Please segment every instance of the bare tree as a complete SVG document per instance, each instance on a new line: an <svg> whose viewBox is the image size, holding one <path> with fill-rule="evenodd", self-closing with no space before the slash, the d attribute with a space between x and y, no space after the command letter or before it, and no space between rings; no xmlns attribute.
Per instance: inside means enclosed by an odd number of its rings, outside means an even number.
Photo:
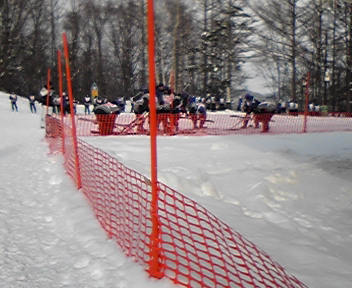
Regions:
<svg viewBox="0 0 352 288"><path fill-rule="evenodd" d="M27 1L24 0L20 1L7 0L9 1L1 1L0 6L0 19L1 23L0 28L1 43L0 48L0 88L7 91L20 89L22 85L20 79L16 76L23 70L23 61L25 44L23 36L28 16L28 10Z"/></svg>
<svg viewBox="0 0 352 288"><path fill-rule="evenodd" d="M297 7L297 0L259 0L249 2L251 9L264 25L263 27L257 29L257 35L260 41L268 48L275 48L266 52L270 54L275 58L280 57L280 59L284 59L290 63L291 67L291 74L290 78L291 82L290 87L291 100L296 100L297 86L297 56L299 52L299 42L297 35L299 30L298 23L301 16L300 11ZM275 52L276 47L273 45L267 45L266 42L277 42L283 49Z"/></svg>

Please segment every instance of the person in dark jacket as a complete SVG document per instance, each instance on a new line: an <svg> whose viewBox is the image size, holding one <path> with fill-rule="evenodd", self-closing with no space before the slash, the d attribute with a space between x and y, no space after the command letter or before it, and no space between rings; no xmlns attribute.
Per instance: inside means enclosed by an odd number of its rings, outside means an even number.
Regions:
<svg viewBox="0 0 352 288"><path fill-rule="evenodd" d="M55 95L55 91L53 87L51 82L50 81L49 92L48 90L47 84L43 86L39 93L40 95L38 102L42 104L43 105L47 105L48 103L48 106L53 107L53 99ZM49 93L49 96L48 94Z"/></svg>
<svg viewBox="0 0 352 288"><path fill-rule="evenodd" d="M195 102L190 105L189 110L189 114L191 119L193 123L193 128L196 129L202 129L204 126L206 119L206 109L205 105L202 100L203 99L199 99L198 102ZM199 122L199 127L198 124L198 120Z"/></svg>
<svg viewBox="0 0 352 288"><path fill-rule="evenodd" d="M157 102L159 103L163 101L164 90L165 88L163 83L159 83L156 87L156 94Z"/></svg>
<svg viewBox="0 0 352 288"><path fill-rule="evenodd" d="M254 114L254 121L257 123L261 123L262 127L262 133L266 133L269 132L269 123L276 110L275 104L270 102L261 102L253 112Z"/></svg>
<svg viewBox="0 0 352 288"><path fill-rule="evenodd" d="M132 97L133 109L134 114L135 112L136 120L137 132L142 134L147 133L147 131L144 127L144 125L146 118L144 117L147 112L149 112L149 90L147 89L143 89L143 90L139 92L136 96Z"/></svg>
<svg viewBox="0 0 352 288"><path fill-rule="evenodd" d="M35 103L36 99L35 98L34 93L28 96L28 97L30 108L31 113L35 113L37 112Z"/></svg>
<svg viewBox="0 0 352 288"><path fill-rule="evenodd" d="M116 125L115 121L117 116L120 114L120 107L112 103L108 102L94 107L93 111L95 115L99 129L99 134L102 135L111 135L115 132L113 131Z"/></svg>
<svg viewBox="0 0 352 288"><path fill-rule="evenodd" d="M237 110L237 111L241 111L242 107L242 105L243 101L242 96L240 96L238 101Z"/></svg>
<svg viewBox="0 0 352 288"><path fill-rule="evenodd" d="M84 99L85 114L90 114L90 106L92 103L91 97L88 95L86 95Z"/></svg>
<svg viewBox="0 0 352 288"><path fill-rule="evenodd" d="M253 113L260 103L260 102L251 95L250 94L246 94L244 103L242 107L242 111L246 113L246 114L244 118L243 123L241 128L245 129L247 127L250 117L251 114ZM255 128L259 128L259 122L255 121Z"/></svg>
<svg viewBox="0 0 352 288"><path fill-rule="evenodd" d="M10 101L11 101L11 105L12 111L15 111L15 109L18 113L17 99L18 99L17 95L13 92L12 92L9 97Z"/></svg>

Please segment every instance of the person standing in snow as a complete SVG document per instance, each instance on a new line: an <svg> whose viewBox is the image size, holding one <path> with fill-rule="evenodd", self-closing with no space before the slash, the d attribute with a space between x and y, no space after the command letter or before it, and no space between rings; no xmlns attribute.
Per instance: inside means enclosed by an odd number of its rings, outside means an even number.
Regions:
<svg viewBox="0 0 352 288"><path fill-rule="evenodd" d="M18 98L16 94L14 93L16 92L12 92L9 97L10 101L11 101L11 105L12 111L15 111L15 109L17 113L18 111L17 100Z"/></svg>
<svg viewBox="0 0 352 288"><path fill-rule="evenodd" d="M238 101L237 110L237 111L241 111L242 107L242 105L243 101L242 96L240 96Z"/></svg>
<svg viewBox="0 0 352 288"><path fill-rule="evenodd" d="M144 114L148 113L149 111L149 90L146 88L142 88L140 94L139 92L136 96L132 97L133 105L133 110L135 114L136 118L136 124L138 133L142 134L147 132L147 131L144 127L145 120Z"/></svg>
<svg viewBox="0 0 352 288"><path fill-rule="evenodd" d="M70 103L69 96L70 95L66 94L66 92L63 92L63 104L64 114L67 115L65 114L70 114Z"/></svg>
<svg viewBox="0 0 352 288"><path fill-rule="evenodd" d="M60 112L60 102L61 100L59 95L53 95L52 101L53 103L52 102L53 106L52 109L54 114L59 114Z"/></svg>
<svg viewBox="0 0 352 288"><path fill-rule="evenodd" d="M298 114L298 105L297 101L293 100L292 99L289 103L288 107L289 115L292 115L297 116Z"/></svg>
<svg viewBox="0 0 352 288"><path fill-rule="evenodd" d="M189 112L190 117L193 123L193 128L196 129L202 129L204 126L206 119L206 108L201 98L196 101L190 105ZM198 120L199 122L199 127L198 124Z"/></svg>
<svg viewBox="0 0 352 288"><path fill-rule="evenodd" d="M156 93L157 95L159 92L159 96L157 96L156 108L157 118L157 128L159 129L160 124L161 124L165 133L169 133L170 131L170 115L173 95L171 95L171 92L169 88L163 85L164 84L158 84L163 86L158 87Z"/></svg>
<svg viewBox="0 0 352 288"><path fill-rule="evenodd" d="M35 113L37 112L35 102L36 99L35 98L34 93L28 96L28 97L30 108L31 113Z"/></svg>
<svg viewBox="0 0 352 288"><path fill-rule="evenodd" d="M257 108L260 103L260 101L256 100L254 97L249 94L246 94L244 103L243 104L242 111L246 113L245 117L244 118L243 123L241 128L244 129L247 127L250 117L251 113L253 113ZM259 128L259 122L255 121L255 128Z"/></svg>
<svg viewBox="0 0 352 288"><path fill-rule="evenodd" d="M86 113L90 114L90 105L92 104L91 97L88 95L86 95L84 99L85 114L88 114Z"/></svg>
<svg viewBox="0 0 352 288"><path fill-rule="evenodd" d="M179 130L179 121L181 117L181 113L187 114L187 112L186 108L187 104L184 104L180 95L176 95L173 100L172 103L171 116L172 124L175 128L175 132Z"/></svg>
<svg viewBox="0 0 352 288"><path fill-rule="evenodd" d="M262 133L266 133L269 132L269 123L276 110L275 104L270 102L261 102L253 112L254 114L254 119L255 123L261 123L262 127Z"/></svg>
<svg viewBox="0 0 352 288"><path fill-rule="evenodd" d="M165 88L163 83L159 83L156 87L156 94L157 102L159 103L163 101L164 90Z"/></svg>
<svg viewBox="0 0 352 288"><path fill-rule="evenodd" d="M99 96L95 98L93 102L93 104L94 108L100 105L106 104L107 103L107 99L106 98L102 96Z"/></svg>

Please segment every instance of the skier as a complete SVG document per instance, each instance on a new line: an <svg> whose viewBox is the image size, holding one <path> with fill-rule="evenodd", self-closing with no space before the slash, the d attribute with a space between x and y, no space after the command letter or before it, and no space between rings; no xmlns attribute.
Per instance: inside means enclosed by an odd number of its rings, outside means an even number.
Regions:
<svg viewBox="0 0 352 288"><path fill-rule="evenodd" d="M266 133L269 132L269 123L276 110L275 104L270 102L262 102L253 110L254 116L254 121L257 123L261 123L262 125L262 133Z"/></svg>
<svg viewBox="0 0 352 288"><path fill-rule="evenodd" d="M48 92L48 88L47 85L43 85L45 86L40 90L40 98L38 102L39 102L43 105L47 105L47 101L49 105L49 106L53 107L53 97L55 92L53 88L52 83L50 83L49 99L47 99Z"/></svg>
<svg viewBox="0 0 352 288"><path fill-rule="evenodd" d="M116 123L115 122L116 118L120 113L121 112L119 107L112 103L108 102L97 106L93 109L93 111L96 117L98 126L99 126L99 134L102 135L112 135Z"/></svg>
<svg viewBox="0 0 352 288"><path fill-rule="evenodd" d="M17 113L18 111L17 100L18 98L16 94L14 93L16 92L12 92L9 97L10 101L11 101L11 105L12 111L15 111L15 109Z"/></svg>
<svg viewBox="0 0 352 288"><path fill-rule="evenodd" d="M74 113L76 116L77 112L77 108L78 102L74 97L73 102Z"/></svg>
<svg viewBox="0 0 352 288"><path fill-rule="evenodd" d="M35 102L36 99L35 98L34 93L28 96L28 97L30 108L31 113L35 113L37 112Z"/></svg>
<svg viewBox="0 0 352 288"><path fill-rule="evenodd" d="M162 86L162 88L159 87L156 92L161 91L157 97L156 110L157 108L156 114L157 112L157 128L159 128L160 124L162 124L164 133L169 133L170 131L170 120L171 104L173 100L173 95L171 95L171 91L168 87ZM161 85L163 84L158 84Z"/></svg>
<svg viewBox="0 0 352 288"><path fill-rule="evenodd" d="M180 95L176 95L173 100L172 102L171 117L170 119L172 124L175 128L175 132L179 130L179 121L181 117L180 113L185 113L187 114L186 106L184 104L183 100Z"/></svg>
<svg viewBox="0 0 352 288"><path fill-rule="evenodd" d="M90 105L92 104L91 97L87 94L84 99L85 114L88 114L86 113L90 114Z"/></svg>
<svg viewBox="0 0 352 288"><path fill-rule="evenodd" d="M246 113L246 115L244 118L243 123L241 128L243 129L247 128L248 123L250 118L251 113L253 113L260 103L260 101L259 101L249 94L246 94L244 103L242 109L242 111ZM259 121L258 123L255 119L255 128L259 128Z"/></svg>
<svg viewBox="0 0 352 288"><path fill-rule="evenodd" d="M135 113L136 119L133 121L136 121L137 128L137 132L142 134L147 132L147 131L144 127L145 119L144 114L145 114L150 111L149 110L149 90L147 89L141 89L143 90L136 95L136 96L132 97L133 105L133 112Z"/></svg>
<svg viewBox="0 0 352 288"><path fill-rule="evenodd" d="M66 92L63 92L63 104L64 114L70 114L70 104L69 95L66 94Z"/></svg>
<svg viewBox="0 0 352 288"><path fill-rule="evenodd" d="M156 87L156 94L157 102L159 102L159 103L163 100L164 88L165 88L163 83L159 83Z"/></svg>
<svg viewBox="0 0 352 288"><path fill-rule="evenodd" d="M93 102L94 109L97 106L104 104L108 103L107 102L107 99L106 98L102 96L99 96L95 98Z"/></svg>
<svg viewBox="0 0 352 288"><path fill-rule="evenodd" d="M242 105L243 101L242 96L240 96L238 101L237 110L237 111L241 111L242 107Z"/></svg>
<svg viewBox="0 0 352 288"><path fill-rule="evenodd" d="M292 99L289 103L288 107L289 115L292 115L297 116L298 114L298 105L297 101L293 100Z"/></svg>
<svg viewBox="0 0 352 288"><path fill-rule="evenodd" d="M60 99L59 95L55 95L54 97L53 95L53 113L58 114L59 114L60 110L60 103L61 99Z"/></svg>
<svg viewBox="0 0 352 288"><path fill-rule="evenodd" d="M193 123L193 128L196 129L202 129L206 120L206 108L204 104L201 99L198 99L198 101L191 104L190 105L189 111L190 117ZM199 122L199 128L198 125L198 120Z"/></svg>
<svg viewBox="0 0 352 288"><path fill-rule="evenodd" d="M125 106L126 106L124 97L117 97L117 99L111 103L118 105L117 106L120 108L121 112L125 112Z"/></svg>

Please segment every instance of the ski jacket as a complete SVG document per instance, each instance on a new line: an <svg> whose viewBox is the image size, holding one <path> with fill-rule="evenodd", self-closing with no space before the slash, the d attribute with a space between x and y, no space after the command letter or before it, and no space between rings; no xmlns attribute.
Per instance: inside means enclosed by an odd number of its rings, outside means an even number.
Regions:
<svg viewBox="0 0 352 288"><path fill-rule="evenodd" d="M12 103L16 103L17 101L17 95L16 94L12 94L9 96L9 100L10 99Z"/></svg>
<svg viewBox="0 0 352 288"><path fill-rule="evenodd" d="M206 114L206 109L204 104L202 103L192 103L190 107L189 112L191 114Z"/></svg>
<svg viewBox="0 0 352 288"><path fill-rule="evenodd" d="M84 98L84 105L87 106L91 105L92 101L91 102L91 97L87 96Z"/></svg>
<svg viewBox="0 0 352 288"><path fill-rule="evenodd" d="M246 100L243 105L242 110L244 112L247 114L249 114L255 111L260 103L261 102L253 98L252 100Z"/></svg>
<svg viewBox="0 0 352 288"><path fill-rule="evenodd" d="M31 95L28 97L30 104L34 104L35 102L35 96L33 95Z"/></svg>
<svg viewBox="0 0 352 288"><path fill-rule="evenodd" d="M134 113L139 114L150 111L149 110L149 94L147 93L143 94L138 94L134 97L132 98L133 104L133 109Z"/></svg>

